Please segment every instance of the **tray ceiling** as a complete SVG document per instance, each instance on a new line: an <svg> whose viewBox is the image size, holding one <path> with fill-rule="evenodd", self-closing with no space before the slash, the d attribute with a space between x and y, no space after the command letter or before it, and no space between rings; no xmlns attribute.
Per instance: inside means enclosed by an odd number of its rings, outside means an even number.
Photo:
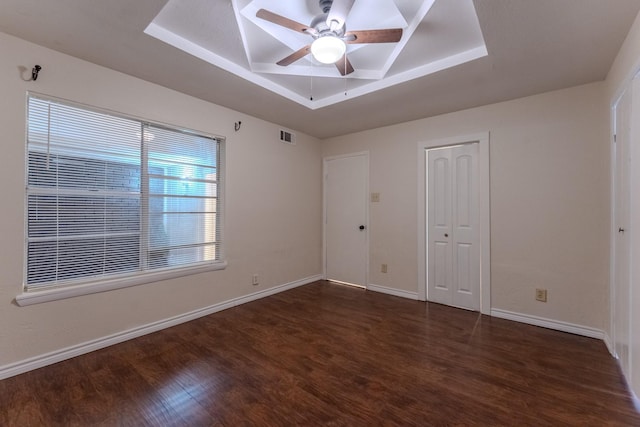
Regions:
<svg viewBox="0 0 640 427"><path fill-rule="evenodd" d="M323 65L309 55L286 67L278 66L276 62L312 42L312 37L255 17L258 10L265 9L303 24L307 25L321 12L317 0L284 0L276 2L269 0L232 0L233 12L223 17L210 0L169 0L145 30L146 33L164 42L311 109L316 109L344 101L458 65L488 55L472 0L439 1L431 0L356 0L347 19L347 30L364 30L394 28L403 28L403 38L397 43L367 44L348 44L347 55L355 71L347 76L342 77L334 65ZM238 25L227 25L233 19Z"/></svg>

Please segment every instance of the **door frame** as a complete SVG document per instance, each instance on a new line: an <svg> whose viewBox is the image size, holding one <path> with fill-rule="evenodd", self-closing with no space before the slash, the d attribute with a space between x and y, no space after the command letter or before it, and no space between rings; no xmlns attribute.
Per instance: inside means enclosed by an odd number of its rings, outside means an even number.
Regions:
<svg viewBox="0 0 640 427"><path fill-rule="evenodd" d="M327 193L328 161L343 159L352 157L363 156L365 160L365 192L364 196L365 204L365 256L365 270L364 274L365 282L363 285L366 289L369 283L369 268L370 264L369 253L370 247L369 236L370 238L369 229L370 220L369 215L369 183L370 173L369 151L357 152L325 157L323 159L323 176L322 180L323 184L323 200L322 245L323 245L322 256L323 279L327 279Z"/></svg>
<svg viewBox="0 0 640 427"><path fill-rule="evenodd" d="M610 192L610 252L609 291L610 297L609 306L609 323L609 336L605 338L605 342L610 352L616 359L620 360L620 356L616 349L617 340L619 339L616 326L619 322L616 309L618 272L616 266L617 260L619 255L617 249L617 240L618 236L617 229L618 224L617 219L618 212L617 201L620 191L617 184L619 143L616 139L618 131L617 127L618 109L623 97L628 91L632 91L632 85L633 79L624 86L611 105L610 114L611 131L610 134ZM620 366L626 375L624 367Z"/></svg>
<svg viewBox="0 0 640 427"><path fill-rule="evenodd" d="M611 100L610 111L610 185L610 256L609 277L610 313L608 329L605 333L604 340L611 354L616 358L630 389L637 394L640 393L640 327L640 287L635 279L640 278L640 265L637 261L640 250L637 250L640 243L640 230L635 219L640 209L640 186L636 185L640 177L640 171L637 160L640 156L640 130L635 124L640 116L640 110L636 106L640 99L640 67L636 66L633 73L622 83ZM626 146L627 166L627 188L619 188L617 177L619 173L618 152L622 140L617 119L618 109L623 98L628 93L630 97L629 106L630 129ZM621 318L618 308L621 297L618 293L619 289L619 281L617 263L620 256L618 249L622 249L628 258L627 275L625 285L628 289L628 301L621 301L627 305L628 318ZM628 203L628 213L627 224L619 224L618 219L618 207L616 200L621 196L626 198ZM628 241L625 247L618 248L618 227L625 227ZM617 347L620 342L628 344L624 360L619 353ZM619 336L619 326L624 321L626 325L626 336ZM626 189L625 193L619 192Z"/></svg>
<svg viewBox="0 0 640 427"><path fill-rule="evenodd" d="M428 227L426 226L428 197L426 197L427 189L427 150L437 148L473 143L479 143L478 164L479 228L480 270L480 312L487 315L491 315L491 303L490 222L490 181L489 158L489 131L480 133L418 142L417 146L418 172L418 192L417 196L418 204L418 300L427 301L428 295L428 277L427 273L428 257Z"/></svg>

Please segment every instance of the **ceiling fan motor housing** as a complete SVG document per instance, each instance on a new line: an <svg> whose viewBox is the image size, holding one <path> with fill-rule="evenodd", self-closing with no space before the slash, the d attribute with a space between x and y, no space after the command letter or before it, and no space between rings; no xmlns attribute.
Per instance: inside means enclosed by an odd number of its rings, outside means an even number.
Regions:
<svg viewBox="0 0 640 427"><path fill-rule="evenodd" d="M315 29L316 33L313 38L317 38L329 34L339 38L345 34L346 30L346 24L340 28L333 30L326 24L328 13L323 13L318 15L311 21L310 26L311 28Z"/></svg>
<svg viewBox="0 0 640 427"><path fill-rule="evenodd" d="M326 14L330 11L333 1L334 0L319 0L319 4L320 8L324 14Z"/></svg>

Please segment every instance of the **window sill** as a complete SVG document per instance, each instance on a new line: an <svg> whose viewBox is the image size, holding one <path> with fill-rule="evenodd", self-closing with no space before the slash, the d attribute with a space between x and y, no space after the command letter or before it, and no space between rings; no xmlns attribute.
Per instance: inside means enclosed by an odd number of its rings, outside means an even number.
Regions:
<svg viewBox="0 0 640 427"><path fill-rule="evenodd" d="M205 272L225 269L227 265L226 261L214 263L203 266L197 266L158 272L148 273L144 273L137 276L107 280L79 285L74 285L40 290L26 291L16 296L15 300L18 306L25 306L97 293L154 282L176 278Z"/></svg>

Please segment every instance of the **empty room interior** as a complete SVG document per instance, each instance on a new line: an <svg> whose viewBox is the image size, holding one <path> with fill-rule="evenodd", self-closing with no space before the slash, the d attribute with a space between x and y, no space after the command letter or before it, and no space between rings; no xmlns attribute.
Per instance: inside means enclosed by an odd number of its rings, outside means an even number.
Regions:
<svg viewBox="0 0 640 427"><path fill-rule="evenodd" d="M640 225L640 29L640 0L108 0L1 0L0 5L0 131L2 135L0 235L0 426L52 425L640 425Z"/></svg>

